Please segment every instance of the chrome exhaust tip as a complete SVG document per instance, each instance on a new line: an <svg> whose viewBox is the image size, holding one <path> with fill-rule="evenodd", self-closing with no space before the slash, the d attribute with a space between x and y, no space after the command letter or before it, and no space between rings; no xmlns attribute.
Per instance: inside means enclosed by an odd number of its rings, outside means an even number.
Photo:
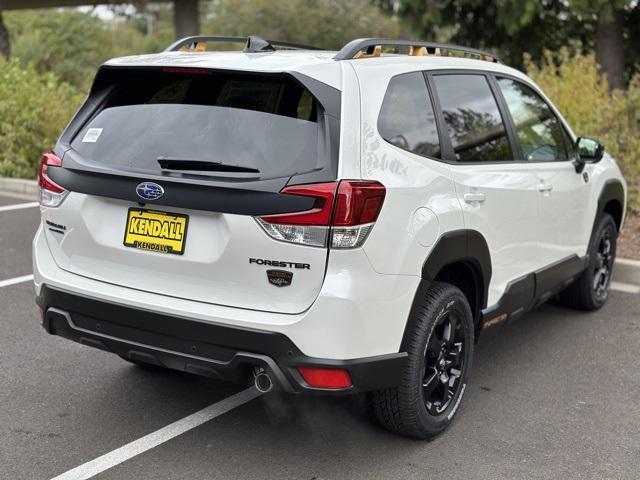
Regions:
<svg viewBox="0 0 640 480"><path fill-rule="evenodd" d="M273 382L270 376L265 370L261 369L256 369L254 372L254 381L255 387L258 391L262 393L266 393L270 392L273 388Z"/></svg>

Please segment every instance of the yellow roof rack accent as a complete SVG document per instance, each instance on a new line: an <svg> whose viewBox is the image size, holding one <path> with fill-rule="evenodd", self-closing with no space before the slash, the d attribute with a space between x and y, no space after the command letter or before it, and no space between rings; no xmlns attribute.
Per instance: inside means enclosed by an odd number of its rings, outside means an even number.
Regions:
<svg viewBox="0 0 640 480"><path fill-rule="evenodd" d="M459 53L481 60L499 63L498 57L490 52L462 46L429 42L418 40L402 40L378 38L365 38L354 40L345 45L334 58L336 60L348 60L369 57L379 57L378 51L381 53L383 47L409 47L409 55L414 56L425 56L429 55L442 56L444 51Z"/></svg>

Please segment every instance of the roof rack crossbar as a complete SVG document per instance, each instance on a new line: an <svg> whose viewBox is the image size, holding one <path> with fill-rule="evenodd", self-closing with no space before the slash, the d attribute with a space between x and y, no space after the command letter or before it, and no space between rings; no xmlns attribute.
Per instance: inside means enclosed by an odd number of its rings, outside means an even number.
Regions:
<svg viewBox="0 0 640 480"><path fill-rule="evenodd" d="M177 51L184 47L189 47L198 43L203 42L236 43L245 43L244 52L249 53L273 51L277 46L281 49L304 50L322 50L318 47L277 40L266 40L256 36L240 37L242 36L190 36L178 40L166 48L164 52Z"/></svg>
<svg viewBox="0 0 640 480"><path fill-rule="evenodd" d="M496 55L490 52L462 46L430 42L418 40L409 40L378 38L363 38L356 39L346 44L337 54L334 58L336 60L348 60L356 58L359 52L365 50L370 54L376 46L396 46L419 47L426 47L428 54L435 54L437 49L459 52L480 57L480 59L487 60L497 63L500 61Z"/></svg>

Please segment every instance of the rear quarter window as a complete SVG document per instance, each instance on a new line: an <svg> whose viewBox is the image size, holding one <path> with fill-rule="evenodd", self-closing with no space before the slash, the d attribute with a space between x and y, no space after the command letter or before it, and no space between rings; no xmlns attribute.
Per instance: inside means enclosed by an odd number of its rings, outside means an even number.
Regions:
<svg viewBox="0 0 640 480"><path fill-rule="evenodd" d="M385 140L395 146L419 155L439 159L441 155L440 145L434 112L427 88L424 76L421 72L413 72L396 76L391 79L384 98L378 120L378 131Z"/></svg>

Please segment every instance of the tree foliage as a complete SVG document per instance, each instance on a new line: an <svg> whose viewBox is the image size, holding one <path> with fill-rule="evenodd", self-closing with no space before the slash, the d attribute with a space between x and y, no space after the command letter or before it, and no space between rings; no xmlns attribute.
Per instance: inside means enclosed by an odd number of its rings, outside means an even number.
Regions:
<svg viewBox="0 0 640 480"><path fill-rule="evenodd" d="M579 54L571 55L568 49L561 49L558 62L550 52L545 52L542 64L538 66L528 55L525 60L528 73L550 98L562 113L577 135L592 137L602 142L607 152L617 159L626 176L630 192L630 207L640 213L640 72L632 78L627 91L615 90L610 93L606 77L600 73L594 54Z"/></svg>
<svg viewBox="0 0 640 480"><path fill-rule="evenodd" d="M212 3L203 22L203 31L208 34L241 36L256 35L268 38L310 44L325 48L338 49L352 39L362 37L397 37L402 34L398 20L385 14L368 0L258 0L219 0Z"/></svg>
<svg viewBox="0 0 640 480"><path fill-rule="evenodd" d="M528 53L535 61L543 59L545 50L557 51L566 45L584 53L594 51L599 21L611 19L615 9L622 11L624 15L624 33L626 40L624 51L627 62L627 73L629 78L637 68L636 63L640 54L639 43L630 41L639 35L638 22L640 14L640 2L633 0L515 0L399 0L398 14L407 19L418 34L426 38L434 38L477 47L496 50L505 62L518 68L523 67L523 54Z"/></svg>
<svg viewBox="0 0 640 480"><path fill-rule="evenodd" d="M128 21L107 23L92 15L75 9L58 9L56 10L33 10L9 12L5 13L6 22L12 39L13 49L13 56L20 59L23 65L32 65L38 73L52 72L63 81L70 83L84 90L88 89L98 66L108 59L113 57L157 51L162 49L173 40L173 32L169 18L151 35L145 35L145 25L132 20Z"/></svg>

